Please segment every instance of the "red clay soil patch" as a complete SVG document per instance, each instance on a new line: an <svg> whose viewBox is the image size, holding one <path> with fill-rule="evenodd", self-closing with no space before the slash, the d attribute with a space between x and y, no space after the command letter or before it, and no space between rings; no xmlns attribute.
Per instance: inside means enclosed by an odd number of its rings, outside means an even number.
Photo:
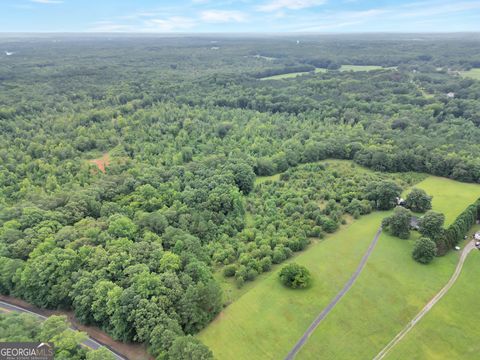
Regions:
<svg viewBox="0 0 480 360"><path fill-rule="evenodd" d="M130 360L154 360L154 358L148 354L144 345L140 344L128 344L113 340L113 339L97 327L82 325L75 317L72 311L50 310L38 308L20 299L8 296L0 295L0 300L10 304L15 305L46 317L54 315L65 315L69 320L73 328L87 333L89 337L119 353Z"/></svg>
<svg viewBox="0 0 480 360"><path fill-rule="evenodd" d="M96 165L101 172L105 174L106 173L106 169L110 164L110 157L108 153L106 153L100 158L96 159L88 160L88 162Z"/></svg>

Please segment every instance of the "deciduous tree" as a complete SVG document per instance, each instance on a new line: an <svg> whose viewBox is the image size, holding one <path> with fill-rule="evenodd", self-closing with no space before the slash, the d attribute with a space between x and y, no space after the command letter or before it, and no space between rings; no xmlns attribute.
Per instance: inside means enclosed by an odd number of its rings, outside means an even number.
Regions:
<svg viewBox="0 0 480 360"><path fill-rule="evenodd" d="M423 189L413 188L411 192L407 195L406 202L406 207L415 212L424 212L431 209L432 205L431 203L432 197L428 195Z"/></svg>
<svg viewBox="0 0 480 360"><path fill-rule="evenodd" d="M418 262L424 264L428 264L433 260L437 253L437 247L434 241L425 237L423 237L416 241L415 246L412 253L412 257Z"/></svg>

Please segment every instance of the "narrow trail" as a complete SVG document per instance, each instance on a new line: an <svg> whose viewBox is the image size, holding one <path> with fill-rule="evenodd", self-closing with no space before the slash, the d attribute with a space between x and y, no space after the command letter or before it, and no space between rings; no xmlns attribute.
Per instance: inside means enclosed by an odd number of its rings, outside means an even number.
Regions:
<svg viewBox="0 0 480 360"><path fill-rule="evenodd" d="M305 332L300 339L291 350L286 357L285 360L293 360L302 347L306 342L311 335L321 322L331 311L340 300L350 289L360 274L364 267L374 248L377 243L379 238L382 231L381 226L377 231L374 238L370 244L366 252L362 258L360 263L355 272L340 291L335 297L322 311L315 319Z"/></svg>
<svg viewBox="0 0 480 360"><path fill-rule="evenodd" d="M457 280L461 272L464 263L467 257L471 250L475 249L474 242L472 241L467 244L463 250L460 258L454 273L450 279L447 283L425 306L389 343L377 354L373 360L379 360L383 359L390 350L403 339L408 332L422 319L425 315L449 290Z"/></svg>

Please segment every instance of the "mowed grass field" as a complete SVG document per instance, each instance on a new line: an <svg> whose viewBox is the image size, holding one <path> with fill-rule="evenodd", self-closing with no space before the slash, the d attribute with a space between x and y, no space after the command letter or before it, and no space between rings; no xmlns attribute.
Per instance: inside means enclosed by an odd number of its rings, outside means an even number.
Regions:
<svg viewBox="0 0 480 360"><path fill-rule="evenodd" d="M436 258L429 266L422 265L412 260L411 253L415 240L420 235L413 232L410 240L402 240L383 233L363 272L351 290L317 329L299 354L298 359L371 359L404 327L443 286L451 276L458 260L459 252L452 252L441 258ZM462 183L438 177L429 177L415 186L423 189L433 196L433 210L445 213L448 224L452 222L466 207L480 197L480 185ZM480 283L475 288L480 292ZM411 359L407 355L404 359Z"/></svg>
<svg viewBox="0 0 480 360"><path fill-rule="evenodd" d="M380 70L384 69L385 70L391 70L396 69L393 67L385 68L381 66L369 65L342 65L338 71L345 72L351 71L356 72L365 71ZM293 73L279 74L258 79L260 80L276 80L289 79L294 78L298 76L309 74L311 72L297 72ZM316 68L313 73L324 73L328 71L327 69L323 68Z"/></svg>
<svg viewBox="0 0 480 360"><path fill-rule="evenodd" d="M256 280L252 287L224 310L218 318L197 336L213 350L216 359L278 359L284 357L317 315L330 301L341 288L354 271L372 239L382 220L388 213L377 212L359 219L324 239L296 257L294 261L308 267L312 273L314 281L312 287L306 290L291 290L282 286L278 280L278 269L261 279ZM361 275L351 290L321 324L298 355L298 359L349 359L372 358L424 305L446 282L452 273L458 258L458 253L452 252L427 266L420 265L410 258L415 235L407 241L392 237L384 233ZM425 189L434 198L433 205L435 210L446 213L447 221L451 221L467 206L480 196L480 185L465 184L436 177L429 177L415 186Z"/></svg>
<svg viewBox="0 0 480 360"><path fill-rule="evenodd" d="M480 270L480 251L474 250L466 260L460 277L451 289L423 319L406 336L402 341L387 354L386 359L392 360L415 359L469 359L474 360L479 358L480 350L479 333L480 313L478 309L478 302ZM480 230L480 226L476 226L476 231Z"/></svg>
<svg viewBox="0 0 480 360"><path fill-rule="evenodd" d="M476 184L462 183L445 178L430 176L414 186L425 190L428 194L433 195L432 205L434 210L444 213L446 226L452 223L459 214L469 205L480 198L480 185Z"/></svg>
<svg viewBox="0 0 480 360"><path fill-rule="evenodd" d="M460 72L461 76L464 77L473 79L478 80L480 80L480 68L474 68L468 71L464 71Z"/></svg>
<svg viewBox="0 0 480 360"><path fill-rule="evenodd" d="M294 78L298 76L309 74L311 72L296 72L294 73L290 73L275 75L267 77L262 78L259 80L274 80L289 79ZM313 73L322 73L327 72L327 69L320 68L316 68Z"/></svg>
<svg viewBox="0 0 480 360"><path fill-rule="evenodd" d="M313 284L308 290L291 290L284 287L278 280L279 267L265 278L256 280L253 287L228 307L206 328L198 336L214 353L215 359L278 359L284 357L322 308L327 305L355 270L386 213L377 212L364 217L327 237L296 257L294 261L306 266L312 272Z"/></svg>
<svg viewBox="0 0 480 360"><path fill-rule="evenodd" d="M393 69L391 68L383 68L382 66L368 65L342 65L339 70L343 72L348 71L358 72L359 71L368 71L386 69Z"/></svg>

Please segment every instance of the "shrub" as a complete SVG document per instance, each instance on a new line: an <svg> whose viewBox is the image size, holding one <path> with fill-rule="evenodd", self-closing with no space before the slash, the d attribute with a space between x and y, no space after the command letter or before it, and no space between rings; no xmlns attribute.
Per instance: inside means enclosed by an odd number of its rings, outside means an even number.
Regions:
<svg viewBox="0 0 480 360"><path fill-rule="evenodd" d="M331 219L325 219L325 220L322 226L325 232L329 233L333 233L334 232L338 229L339 225L338 223Z"/></svg>
<svg viewBox="0 0 480 360"><path fill-rule="evenodd" d="M304 267L295 263L291 263L283 267L279 275L281 282L286 286L294 289L297 288L305 288L309 286L311 282L311 277L310 273L307 268Z"/></svg>
<svg viewBox="0 0 480 360"><path fill-rule="evenodd" d="M262 258L260 262L260 265L263 272L266 272L270 270L272 265L272 261L270 257L268 256L263 258Z"/></svg>
<svg viewBox="0 0 480 360"><path fill-rule="evenodd" d="M278 264L282 262L286 259L286 255L285 254L281 249L275 248L274 252L273 253L273 262L274 264Z"/></svg>
<svg viewBox="0 0 480 360"><path fill-rule="evenodd" d="M235 282L238 289L242 288L244 285L245 281L243 277L241 276L239 276L235 278Z"/></svg>
<svg viewBox="0 0 480 360"><path fill-rule="evenodd" d="M313 237L320 237L322 233L322 228L319 226L315 226L309 231L308 236Z"/></svg>
<svg viewBox="0 0 480 360"><path fill-rule="evenodd" d="M427 264L431 262L437 253L437 247L434 241L429 238L423 237L416 241L412 254L413 259L422 264Z"/></svg>
<svg viewBox="0 0 480 360"><path fill-rule="evenodd" d="M251 281L252 281L258 276L258 272L254 269L250 269L247 271L246 280Z"/></svg>
<svg viewBox="0 0 480 360"><path fill-rule="evenodd" d="M233 277L235 274L237 269L236 265L232 264L225 266L225 267L223 271L224 276L227 277Z"/></svg>

